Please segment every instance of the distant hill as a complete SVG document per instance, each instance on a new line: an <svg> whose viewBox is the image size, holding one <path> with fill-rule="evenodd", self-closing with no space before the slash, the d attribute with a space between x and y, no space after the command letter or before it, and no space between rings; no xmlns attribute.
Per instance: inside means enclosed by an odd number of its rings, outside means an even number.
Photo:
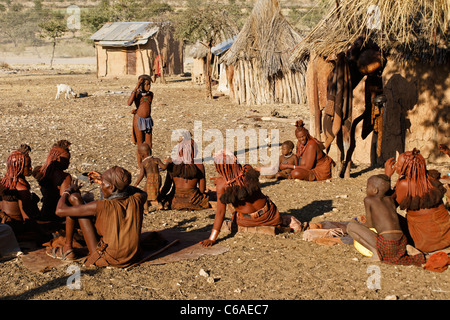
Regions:
<svg viewBox="0 0 450 320"><path fill-rule="evenodd" d="M82 8L89 8L97 6L102 0L74 0L70 1L62 0L47 0L42 2L43 8L65 8L71 5L76 5ZM313 6L319 1L317 0L304 0L300 1L296 0L279 0L282 8L305 8ZM162 1L168 4L175 8L183 8L187 1L185 0L164 0ZM20 3L26 7L34 7L34 0L14 0L14 3ZM240 3L247 3L252 6L257 0L241 0ZM0 1L0 3L6 0Z"/></svg>

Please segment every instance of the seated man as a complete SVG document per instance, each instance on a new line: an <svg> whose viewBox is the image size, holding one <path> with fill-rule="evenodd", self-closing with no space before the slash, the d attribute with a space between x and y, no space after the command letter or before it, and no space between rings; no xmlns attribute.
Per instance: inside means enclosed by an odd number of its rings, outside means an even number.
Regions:
<svg viewBox="0 0 450 320"><path fill-rule="evenodd" d="M53 248L48 254L56 258L65 259L72 259L76 257L72 247L75 223L78 222L89 250L89 254L85 266L95 265L99 267L104 266L125 267L134 261L140 254L139 240L141 233L144 207L147 197L146 193L139 189L131 186L131 174L126 170L118 166L114 166L95 178L101 181L101 189L104 200L94 201L84 204L77 184L73 182L59 200L56 212L58 216L66 218L66 238L64 246ZM95 224L91 220L95 216ZM69 200L71 205L67 205Z"/></svg>
<svg viewBox="0 0 450 320"><path fill-rule="evenodd" d="M206 192L206 184L205 169L203 163L194 163L195 153L195 142L189 137L182 139L178 146L178 157L171 163L167 169L166 180L161 190L161 194L162 202L170 203L170 208L174 210L198 210L210 208L209 200L209 196Z"/></svg>
<svg viewBox="0 0 450 320"><path fill-rule="evenodd" d="M411 256L407 255L407 239L402 230L400 224L394 201L387 193L390 189L390 180L388 176L384 175L376 175L370 177L367 182L366 196L364 201L366 212L366 222L363 224L353 221L347 225L347 232L354 240L359 242L373 253L372 259L376 261L381 261L388 264L411 265L415 265L420 266L426 262L425 255L421 253ZM369 229L374 228L376 232Z"/></svg>

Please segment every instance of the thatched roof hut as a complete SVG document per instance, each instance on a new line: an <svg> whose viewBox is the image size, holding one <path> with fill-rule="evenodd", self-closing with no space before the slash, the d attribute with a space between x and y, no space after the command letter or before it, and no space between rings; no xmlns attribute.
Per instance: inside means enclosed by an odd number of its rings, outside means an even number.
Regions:
<svg viewBox="0 0 450 320"><path fill-rule="evenodd" d="M450 2L446 0L404 0L400 1L380 0L336 0L338 5L331 9L327 16L319 22L317 26L297 45L291 57L291 62L295 65L308 58L309 54L313 51L318 55L327 57L347 50L355 41L361 35L376 42L380 48L398 61L419 60L424 63L431 62L438 64L445 64L449 62L450 56L449 40L450 36Z"/></svg>
<svg viewBox="0 0 450 320"><path fill-rule="evenodd" d="M383 123L383 137L381 162L396 155L396 151L401 152L417 147L429 162L440 162L449 161L437 149L437 144L450 144L450 50L449 46L450 32L450 2L446 0L405 0L401 1L379 0L337 0L336 4L315 28L298 43L289 60L295 66L302 62L307 62L311 56L330 57L347 50L361 34L367 40L373 40L382 50L388 61L383 73L383 91L387 98ZM369 163L368 156L371 145L370 139L358 140L354 156L355 162ZM362 84L354 90L354 107L353 118L361 114L364 104L364 88Z"/></svg>
<svg viewBox="0 0 450 320"><path fill-rule="evenodd" d="M205 80L206 68L206 57L208 50L204 45L199 42L196 42L189 51L189 55L192 57L193 61L192 72L191 71L192 77L192 82L199 85L204 84Z"/></svg>
<svg viewBox="0 0 450 320"><path fill-rule="evenodd" d="M233 81L235 101L240 104L305 103L303 73L305 64L300 62L291 67L289 60L292 49L303 39L287 21L282 14L278 0L258 0L255 5L251 14L233 44L221 60L224 64L234 66L234 76Z"/></svg>

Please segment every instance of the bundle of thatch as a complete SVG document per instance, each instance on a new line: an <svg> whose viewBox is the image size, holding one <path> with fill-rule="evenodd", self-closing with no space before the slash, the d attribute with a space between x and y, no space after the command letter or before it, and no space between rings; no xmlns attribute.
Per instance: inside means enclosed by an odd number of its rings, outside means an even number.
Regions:
<svg viewBox="0 0 450 320"><path fill-rule="evenodd" d="M190 56L194 59L200 59L205 58L208 52L208 48L204 45L199 42L196 42L191 48L189 51Z"/></svg>
<svg viewBox="0 0 450 320"><path fill-rule="evenodd" d="M375 41L384 52L388 52L394 59L409 60L414 59L423 62L433 62L437 64L445 64L450 58L450 50L448 43L450 36L450 0L404 0L400 1L384 0L336 0L337 5L329 13L297 46L291 58L291 62L295 64L308 59L310 52L315 51L318 55L327 57L347 50L357 37L362 35Z"/></svg>
<svg viewBox="0 0 450 320"><path fill-rule="evenodd" d="M235 67L234 78L235 96L237 103L258 104L275 103L279 102L286 103L301 103L305 101L303 90L304 81L303 74L306 65L301 62L291 65L289 59L294 48L302 39L301 37L287 21L282 14L277 0L259 0L255 5L250 16L227 53L222 57L221 62Z"/></svg>

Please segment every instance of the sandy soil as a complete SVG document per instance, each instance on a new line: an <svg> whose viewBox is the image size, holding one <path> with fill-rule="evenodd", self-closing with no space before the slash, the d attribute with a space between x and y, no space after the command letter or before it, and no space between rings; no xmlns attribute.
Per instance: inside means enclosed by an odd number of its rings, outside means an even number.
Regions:
<svg viewBox="0 0 450 320"><path fill-rule="evenodd" d="M0 298L11 300L47 300L56 299L79 300L210 300L383 300L388 299L411 300L446 300L450 298L450 271L435 273L412 266L395 266L371 262L360 254L350 245L325 246L302 240L302 234L283 234L272 236L260 234L239 233L233 236L221 234L218 243L229 248L229 252L216 256L203 256L196 260L189 260L162 265L143 265L128 271L113 268L91 269L81 268L81 289L71 289L66 286L68 275L65 268L43 273L35 273L25 268L20 258L0 263ZM0 158L3 163L0 170L4 172L7 155L23 142L33 147L31 155L34 166L43 163L52 144L59 139L67 139L72 142L72 157L69 172L74 176L89 170L103 171L113 165L121 165L137 176L135 146L130 143L132 108L125 105L129 93L137 80L133 78L98 80L93 72L94 68L83 66L63 67L56 65L54 70L25 66L0 71ZM284 122L255 121L247 116L269 116L273 110L292 119L307 118L307 109L303 106L237 106L224 96L207 101L202 87L192 85L187 77L172 77L166 85L153 84L155 97L152 114L155 122L154 137L154 154L163 158L167 156L174 144L171 140L171 130L178 128L193 130L194 121L202 120L203 129L218 129L225 135L225 129L279 129L280 141L295 139L292 124ZM291 214L303 221L348 221L364 213L363 201L367 177L383 171L360 163L353 168L352 178L313 183L300 181L262 181L263 190L277 205L283 214ZM158 230L164 228L175 228L189 232L211 230L215 211L210 209L198 212L158 211L145 216L144 230ZM54 100L58 83L68 83L78 92L87 92L89 97L67 100ZM380 278L379 287L375 289L368 287L373 268L379 271ZM216 176L213 165L207 164L207 177ZM34 192L39 193L35 179L28 178ZM211 275L214 282L200 275L201 268ZM433 167L448 173L449 167Z"/></svg>

